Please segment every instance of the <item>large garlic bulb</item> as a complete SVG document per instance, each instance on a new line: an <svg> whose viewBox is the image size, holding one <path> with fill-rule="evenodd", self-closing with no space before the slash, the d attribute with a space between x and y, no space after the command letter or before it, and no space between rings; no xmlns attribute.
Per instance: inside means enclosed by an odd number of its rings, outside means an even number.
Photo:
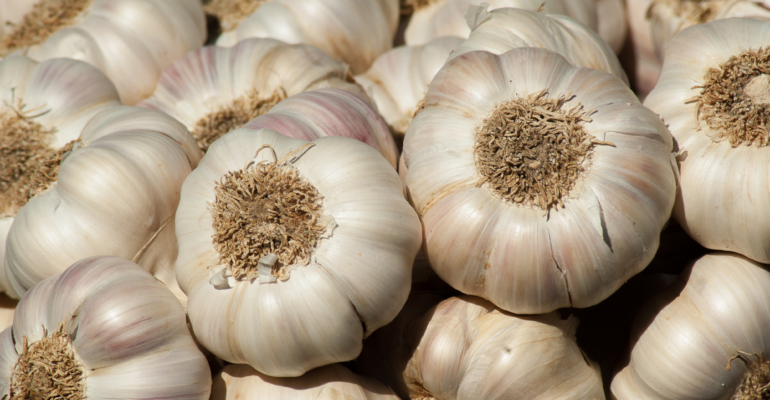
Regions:
<svg viewBox="0 0 770 400"><path fill-rule="evenodd" d="M640 313L632 338L631 362L612 380L611 389L616 399L737 400L763 399L767 397L767 387L760 389L770 382L767 372L770 366L767 357L770 353L770 272L767 267L734 254L718 253L704 256L684 271L677 281Z"/></svg>
<svg viewBox="0 0 770 400"><path fill-rule="evenodd" d="M381 55L364 74L355 76L355 80L364 88L369 96L376 104L379 111L397 137L402 138L408 126L418 109L420 101L424 98L428 85L450 54L464 40L456 37L442 37L420 46L400 46Z"/></svg>
<svg viewBox="0 0 770 400"><path fill-rule="evenodd" d="M460 291L485 298L504 310L524 314L548 312L563 307L587 307L602 301L650 262L659 244L660 231L668 219L675 198L675 177L672 166L672 139L660 118L641 105L622 80L599 70L573 67L557 53L538 48L518 48L498 56L482 51L466 53L449 61L432 81L425 100L426 106L410 124L404 144L407 189L424 226L424 251L432 267L442 279Z"/></svg>
<svg viewBox="0 0 770 400"><path fill-rule="evenodd" d="M578 320L571 318L563 321L556 312L535 316L522 317L499 310L485 300L471 296L452 297L429 309L431 303L436 304L435 296L417 295L411 298L400 315L389 325L376 333L366 342L364 351L357 361L366 372L382 378L404 398L445 400L542 399L604 399L599 366L584 355L575 342L574 335Z"/></svg>
<svg viewBox="0 0 770 400"><path fill-rule="evenodd" d="M193 49L201 46L206 36L204 16L200 0L82 0L60 1L38 1L15 30L0 39L0 57L17 50L38 61L56 58L72 58L87 62L102 71L115 83L123 103L132 105L151 94L163 69L178 57ZM31 0L0 0L15 2Z"/></svg>
<svg viewBox="0 0 770 400"><path fill-rule="evenodd" d="M299 377L283 378L271 377L260 373L247 365L237 364L229 364L214 380L212 391L211 400L260 400L264 399L283 400L398 400L397 396L387 387L373 379L360 376L355 374L340 364L333 364L312 370Z"/></svg>
<svg viewBox="0 0 770 400"><path fill-rule="evenodd" d="M678 159L681 177L680 187L673 215L686 231L699 243L707 248L737 252L763 263L770 263L770 226L765 215L770 211L769 185L768 180L770 153L767 122L770 117L770 46L770 23L747 19L727 19L693 26L681 32L670 42L660 79L644 104L661 115L678 143Z"/></svg>
<svg viewBox="0 0 770 400"><path fill-rule="evenodd" d="M174 232L174 218L182 183L201 157L201 152L184 126L165 114L136 107L112 106L95 115L75 138L48 154L33 175L26 204L18 210L8 233L5 258L7 277L14 292L22 294L44 279L60 272L79 259L97 255L112 255L135 261L184 299L175 282L174 263L177 248Z"/></svg>
<svg viewBox="0 0 770 400"><path fill-rule="evenodd" d="M0 291L7 291L10 296L17 297L7 280L4 266L6 237L18 210L28 199L35 173L49 156L54 156L58 150L77 137L88 120L101 111L120 104L118 94L114 86L105 75L95 68L83 62L67 59L56 59L39 63L23 56L12 56L0 61L0 149Z"/></svg>
<svg viewBox="0 0 770 400"><path fill-rule="evenodd" d="M627 83L626 75L613 51L600 36L568 16L557 14L549 14L513 8L504 8L487 12L485 6L469 6L466 16L468 24L472 31L469 37L451 54L450 59L470 51L486 51L499 55L514 48L525 47L535 47L544 48L560 54L571 64L576 67L585 67L601 70L614 75Z"/></svg>
<svg viewBox="0 0 770 400"><path fill-rule="evenodd" d="M69 399L208 399L211 385L210 371L205 358L196 346L187 327L184 310L172 293L138 265L116 257L95 257L78 261L63 273L42 281L26 294L19 303L12 327L0 332L0 395L10 399L64 398Z"/></svg>
<svg viewBox="0 0 770 400"><path fill-rule="evenodd" d="M437 37L450 36L467 38L471 31L465 19L465 14L469 6L487 3L490 9L507 8L519 8L529 10L540 10L541 12L567 15L595 31L598 29L596 0L551 0L547 1L537 0L432 0L422 1L418 0L413 2L420 4L412 15L405 33L406 44L413 46L425 44Z"/></svg>
<svg viewBox="0 0 770 400"><path fill-rule="evenodd" d="M374 149L356 140L340 137L323 137L312 142L287 137L269 129L253 130L243 128L234 130L213 143L199 165L185 181L176 220L179 254L176 265L178 282L189 298L188 313L197 340L215 355L232 363L248 364L264 374L275 376L298 376L315 367L353 359L360 353L362 339L394 318L406 300L409 291L412 263L422 240L418 217L403 197L401 183L393 167Z"/></svg>
<svg viewBox="0 0 770 400"><path fill-rule="evenodd" d="M341 88L366 98L362 89L352 81L347 65L333 59L317 48L303 44L290 45L274 39L248 39L231 48L208 46L189 53L177 60L164 71L152 97L140 102L138 106L161 111L176 118L188 128L204 151L215 140L231 130L242 126L252 119L269 111L272 106L289 96L306 91L328 87Z"/></svg>
<svg viewBox="0 0 770 400"><path fill-rule="evenodd" d="M224 31L216 42L218 46L232 46L247 38L273 38L289 43L305 43L319 48L335 58L346 62L354 73L363 73L379 55L390 49L397 26L399 5L398 0L284 0L250 1L213 0L206 6L206 10L219 18Z"/></svg>

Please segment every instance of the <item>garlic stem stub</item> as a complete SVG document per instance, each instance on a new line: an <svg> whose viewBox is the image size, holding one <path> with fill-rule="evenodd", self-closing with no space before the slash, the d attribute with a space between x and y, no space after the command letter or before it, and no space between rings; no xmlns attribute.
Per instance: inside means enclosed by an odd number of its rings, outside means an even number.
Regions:
<svg viewBox="0 0 770 400"><path fill-rule="evenodd" d="M611 390L616 399L749 400L767 398L770 379L770 363L767 358L770 352L770 277L767 267L736 254L714 253L702 257L689 266L674 283L638 314L632 334L630 363L612 380Z"/></svg>
<svg viewBox="0 0 770 400"><path fill-rule="evenodd" d="M545 313L562 307L587 307L602 301L650 262L659 244L660 231L669 217L675 196L675 175L672 165L672 139L659 117L641 105L622 80L603 71L573 67L559 54L540 48L520 48L498 55L480 51L468 52L448 61L431 83L423 108L409 126L404 144L406 183L410 198L422 221L425 236L423 251L438 275L457 290L488 299L503 310L523 314Z"/></svg>
<svg viewBox="0 0 770 400"><path fill-rule="evenodd" d="M45 279L28 292L19 303L12 325L0 334L0 395L10 399L48 399L55 392L60 399L93 399L116 398L148 399L167 398L208 399L211 388L211 375L205 358L196 346L187 327L185 313L175 296L162 284L135 263L115 257L95 257L78 261L61 274Z"/></svg>
<svg viewBox="0 0 770 400"><path fill-rule="evenodd" d="M731 18L693 26L680 32L670 43L660 80L645 101L646 105L661 116L668 125L678 147L677 159L681 177L677 199L673 215L688 234L700 244L710 249L736 252L762 263L770 263L770 227L765 216L770 206L767 181L770 150L767 131L770 118L770 101L767 94L770 89L770 22L741 18Z"/></svg>
<svg viewBox="0 0 770 400"><path fill-rule="evenodd" d="M176 268L179 285L189 297L188 313L196 338L205 348L228 362L252 365L259 372L273 376L295 377L321 365L350 360L359 355L362 339L394 318L405 302L410 286L412 262L422 241L419 220L403 196L400 181L392 165L368 145L345 137L323 137L310 142L283 136L272 130L239 128L213 143L199 165L184 183L175 222L179 248Z"/></svg>

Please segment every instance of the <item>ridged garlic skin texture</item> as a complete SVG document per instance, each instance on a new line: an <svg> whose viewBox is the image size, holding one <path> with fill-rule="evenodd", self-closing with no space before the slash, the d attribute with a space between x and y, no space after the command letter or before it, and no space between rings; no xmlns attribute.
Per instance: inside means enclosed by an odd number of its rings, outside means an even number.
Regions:
<svg viewBox="0 0 770 400"><path fill-rule="evenodd" d="M398 21L398 1L394 0L274 0L264 3L253 13L241 22L236 29L222 34L216 42L218 46L230 47L247 38L271 38L294 44L303 43L317 47L330 55L347 63L355 74L364 72L378 56L391 48Z"/></svg>
<svg viewBox="0 0 770 400"><path fill-rule="evenodd" d="M334 136L348 137L365 143L379 152L395 169L397 165L398 151L394 139L383 119L374 108L361 98L341 89L325 88L297 94L282 101L265 114L260 116L247 123L244 128L255 130L265 128L274 130L285 136L311 141L321 137Z"/></svg>
<svg viewBox="0 0 770 400"><path fill-rule="evenodd" d="M25 56L10 56L0 61L0 99L3 104L0 109L6 110L23 107L20 111L29 116L35 116L32 120L46 129L56 128L51 145L55 148L59 148L78 137L84 126L94 115L107 108L121 105L116 88L105 75L95 68L85 63L69 59L55 59L39 63ZM20 295L12 290L6 276L5 265L6 239L16 214L0 209L0 269L0 288L13 297Z"/></svg>
<svg viewBox="0 0 770 400"><path fill-rule="evenodd" d="M598 26L596 0L552 0L548 1L536 0L434 0L428 5L414 12L406 29L405 36L406 44L412 46L423 45L438 37L449 36L467 38L471 31L465 18L465 14L469 6L487 3L491 10L502 8L519 8L533 11L540 9L542 13L568 15L596 32Z"/></svg>
<svg viewBox="0 0 770 400"><path fill-rule="evenodd" d="M426 96L426 106L410 124L404 144L404 161L407 168L406 183L411 200L423 223L425 237L423 249L432 267L443 280L464 293L486 298L502 309L521 314L545 313L562 307L588 307L605 299L631 277L646 267L657 250L660 232L670 214L674 201L676 184L672 163L672 139L659 117L640 104L628 87L616 77L598 70L573 67L559 54L539 48L518 48L498 56L485 52L469 52L450 60L435 77ZM500 103L526 97L547 89L549 98L575 96L564 107L583 106L585 110L595 110L582 126L589 138L613 144L593 146L589 165L563 200L564 207L556 206L547 213L541 208L504 201L487 186L477 169L475 152L477 131Z"/></svg>
<svg viewBox="0 0 770 400"><path fill-rule="evenodd" d="M638 338L632 345L630 363L612 380L611 391L617 400L633 399L728 400L748 370L745 361L730 358L740 353L770 355L770 273L766 267L738 255L727 253L716 253L702 257L684 271L678 280L657 301L660 305L637 317L637 325L632 335ZM756 361L755 356L748 356L749 360Z"/></svg>
<svg viewBox="0 0 770 400"><path fill-rule="evenodd" d="M114 106L99 113L84 127L79 137L80 143L62 160L57 181L45 192L34 197L18 212L7 236L5 261L11 288L18 294L22 294L44 279L61 272L77 260L94 255L113 255L137 262L184 299L175 281L174 268L177 247L174 232L174 218L182 183L201 157L201 152L185 127L165 114L136 107Z"/></svg>
<svg viewBox="0 0 770 400"><path fill-rule="evenodd" d="M770 23L743 19L728 19L693 26L681 32L670 44L660 79L644 104L661 116L668 126L678 145L678 161L681 177L677 199L673 215L692 238L706 248L736 252L763 263L770 263L770 225L765 223L770 204L768 179L770 148L744 144L734 147L706 122L698 118L698 103L688 101L700 93L707 71L711 68L718 68L732 56L767 46L770 41Z"/></svg>
<svg viewBox="0 0 770 400"><path fill-rule="evenodd" d="M179 284L189 297L188 312L195 336L204 347L225 361L250 365L262 373L273 376L298 376L315 367L353 359L360 353L363 337L394 319L406 300L410 287L412 262L421 243L421 227L416 214L404 198L400 181L392 166L372 148L358 141L341 137L324 137L316 140L293 165L302 177L312 184L323 198L323 212L332 217L336 225L329 237L322 238L312 250L309 264L289 266L291 273L288 279L270 283L232 279L226 288L215 288L213 277L229 267L221 261L212 241L214 232L211 208L215 201L214 185L228 172L242 169L250 162L273 161L272 152L267 148L254 155L264 144L269 144L279 158L308 144L305 140L289 138L267 129L255 130L235 129L215 142L184 184L176 220L179 254L176 265Z"/></svg>
<svg viewBox="0 0 770 400"><path fill-rule="evenodd" d="M417 110L418 103L423 99L430 82L452 52L464 40L456 37L442 37L420 46L401 46L393 49L381 55L364 74L355 76L355 81L363 87L393 131L396 136L403 137L409 123Z"/></svg>
<svg viewBox="0 0 770 400"><path fill-rule="evenodd" d="M390 389L373 379L360 376L355 374L340 364L333 364L312 370L299 377L291 378L279 378L267 376L256 371L248 365L236 364L231 364L226 366L214 383L211 400L260 400L264 399L279 400L341 400L345 399L354 400L398 400L397 396Z"/></svg>
<svg viewBox="0 0 770 400"><path fill-rule="evenodd" d="M180 398L189 399L208 399L211 385L210 371L206 359L197 347L188 330L184 310L174 295L163 285L136 264L116 257L96 257L79 261L60 275L53 276L41 282L25 295L18 305L13 326L0 333L0 394L8 396L12 370L23 350L23 336L31 344L43 338L46 332L52 333L63 323L77 360L82 364L86 399L130 398L135 399Z"/></svg>
<svg viewBox="0 0 770 400"><path fill-rule="evenodd" d="M470 51L487 51L498 55L518 47L535 47L544 48L558 53L567 59L573 66L597 69L614 75L626 83L628 83L625 73L613 51L599 35L568 16L557 14L548 14L520 9L508 8L488 11L482 6L469 6L466 16L469 26L472 30L470 36L451 54L450 59Z"/></svg>
<svg viewBox="0 0 770 400"><path fill-rule="evenodd" d="M206 36L205 20L200 0L95 0L75 25L59 30L42 43L22 50L24 54L39 61L57 58L71 58L83 61L96 67L103 72L115 83L123 103L131 106L151 94L163 69L179 56L202 45Z"/></svg>

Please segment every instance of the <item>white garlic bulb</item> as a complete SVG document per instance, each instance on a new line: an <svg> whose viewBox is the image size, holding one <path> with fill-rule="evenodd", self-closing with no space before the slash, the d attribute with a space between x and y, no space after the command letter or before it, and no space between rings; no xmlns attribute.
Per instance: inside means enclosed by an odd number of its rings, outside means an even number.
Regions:
<svg viewBox="0 0 770 400"><path fill-rule="evenodd" d="M452 52L464 40L456 37L442 37L420 46L400 46L381 55L364 74L354 76L356 81L364 88L396 136L402 138L408 126L418 109L419 103L423 98L430 82Z"/></svg>
<svg viewBox="0 0 770 400"><path fill-rule="evenodd" d="M402 398L447 400L504 399L604 399L599 366L584 355L575 341L574 335L578 321L574 318L562 320L556 312L541 315L522 317L499 310L485 300L471 296L452 297L431 308L430 303L437 304L436 296L417 295L411 297L401 314L389 325L374 334L365 344L364 351L357 361L363 369L392 386Z"/></svg>
<svg viewBox="0 0 770 400"><path fill-rule="evenodd" d="M616 54L620 53L624 46L628 32L628 24L624 0L596 0L597 18L597 28L596 30L601 38L605 40L610 47Z"/></svg>
<svg viewBox="0 0 770 400"><path fill-rule="evenodd" d="M365 143L376 150L395 168L397 167L398 151L394 140L387 126L377 111L361 98L346 91L334 88L325 88L302 93L292 96L272 107L268 113L260 116L243 126L254 130L265 128L274 130L285 136L311 141L321 137L332 136L348 137Z"/></svg>
<svg viewBox="0 0 770 400"><path fill-rule="evenodd" d="M461 292L486 298L502 309L521 314L544 313L563 307L587 307L602 301L650 262L659 244L659 234L670 214L675 195L675 177L672 165L672 138L657 115L641 105L625 84L615 76L593 69L573 67L559 54L541 48L518 48L498 56L483 51L469 52L450 60L432 81L422 110L410 124L404 144L404 160L407 168L406 183L412 203L421 217L425 234L423 250L438 276Z"/></svg>
<svg viewBox="0 0 770 400"><path fill-rule="evenodd" d="M767 371L769 364L765 357L770 354L770 311L770 274L767 267L734 254L718 253L704 256L684 271L677 281L656 299L651 300L651 307L639 313L632 339L630 363L612 380L611 389L616 399L741 400L764 398L768 392L756 389L769 383L766 375L752 375L758 368Z"/></svg>
<svg viewBox="0 0 770 400"><path fill-rule="evenodd" d="M770 209L767 180L770 151L766 123L770 111L768 61L770 38L770 23L749 19L727 19L693 26L679 33L669 44L662 74L655 88L644 103L663 118L677 142L681 182L673 215L692 238L707 248L737 252L762 263L770 263L770 226L765 215Z"/></svg>
<svg viewBox="0 0 770 400"><path fill-rule="evenodd" d="M469 6L466 15L468 25L472 30L470 36L451 54L450 59L470 51L487 51L498 55L517 47L535 47L544 48L560 54L575 67L585 67L601 70L614 75L628 84L625 73L613 51L599 35L567 16L556 14L549 14L513 8L498 9L487 12L485 6Z"/></svg>
<svg viewBox="0 0 770 400"><path fill-rule="evenodd" d="M0 38L0 57L15 51L20 52L38 61L56 58L73 58L89 63L103 72L115 83L123 103L131 105L150 95L163 69L175 59L189 51L202 45L206 35L205 20L200 0L91 0L57 1L2 0L2 2L34 3L31 9L11 32Z"/></svg>
<svg viewBox="0 0 770 400"><path fill-rule="evenodd" d="M12 326L0 333L0 395L27 399L50 398L51 393L59 393L59 398L88 399L131 398L136 399L179 398L208 400L211 384L210 372L206 359L196 346L187 327L184 310L172 293L136 264L116 257L96 257L78 261L63 273L42 281L26 294L19 304Z"/></svg>
<svg viewBox="0 0 770 400"><path fill-rule="evenodd" d="M138 106L161 111L176 118L188 128L204 151L215 140L231 130L242 126L252 119L269 111L275 104L289 96L306 91L329 87L340 88L366 98L362 89L354 83L346 65L332 58L317 48L303 44L290 45L274 39L248 39L231 48L209 46L193 51L178 59L164 71L152 97L140 102Z"/></svg>
<svg viewBox="0 0 770 400"><path fill-rule="evenodd" d="M332 56L349 64L353 73L363 73L378 56L391 48L398 21L399 0L282 0L256 1L244 7L228 0L214 0L207 5L207 11L219 17L224 31L216 42L218 46L232 46L247 38L273 38L289 43L304 43L317 47Z"/></svg>
<svg viewBox="0 0 770 400"><path fill-rule="evenodd" d="M85 124L100 111L120 104L118 94L114 86L106 76L95 68L85 63L69 59L56 59L40 63L23 56L10 56L0 62L0 158L0 291L5 291L12 297L19 296L12 291L6 276L5 265L5 242L17 211L28 200L28 192L33 184L32 177L48 156L78 137Z"/></svg>
<svg viewBox="0 0 770 400"><path fill-rule="evenodd" d="M184 296L175 284L174 263L177 248L174 232L174 217L182 183L201 157L201 152L185 127L165 114L136 107L114 106L102 111L91 119L76 139L51 153L33 177L36 183L30 190L31 198L18 211L8 233L5 258L7 275L12 290L21 295L43 279L60 272L79 259L96 255L112 255L135 261L149 271L184 300Z"/></svg>
<svg viewBox="0 0 770 400"><path fill-rule="evenodd" d="M403 197L400 180L392 166L370 146L345 137L323 137L311 142L287 137L269 129L253 130L240 127L214 142L198 166L184 183L176 220L179 254L176 265L178 283L189 297L188 313L196 338L204 347L227 362L247 364L270 376L298 376L315 367L353 359L360 353L362 339L394 318L405 302L409 291L412 262L421 243L421 227L416 214Z"/></svg>
<svg viewBox="0 0 770 400"><path fill-rule="evenodd" d="M652 29L646 13L654 0L625 0L629 27L629 42L631 49L628 53L627 64L627 72L638 96L642 100L654 88L662 67L662 61L658 58L652 38Z"/></svg>
<svg viewBox="0 0 770 400"><path fill-rule="evenodd" d="M332 364L309 371L300 377L286 378L271 377L260 373L247 365L237 364L231 364L226 366L214 383L212 390L211 400L259 400L263 399L280 400L341 400L345 399L376 400L398 400L397 396L387 387L373 379L360 376L355 374L340 364Z"/></svg>
<svg viewBox="0 0 770 400"><path fill-rule="evenodd" d="M469 6L487 3L492 10L500 8L517 8L529 10L540 10L541 12L567 15L585 25L596 32L598 26L595 0L551 0L547 1L537 0L427 0L413 12L405 33L406 44L413 46L425 44L438 37L449 36L467 38L471 31L465 19L465 13Z"/></svg>

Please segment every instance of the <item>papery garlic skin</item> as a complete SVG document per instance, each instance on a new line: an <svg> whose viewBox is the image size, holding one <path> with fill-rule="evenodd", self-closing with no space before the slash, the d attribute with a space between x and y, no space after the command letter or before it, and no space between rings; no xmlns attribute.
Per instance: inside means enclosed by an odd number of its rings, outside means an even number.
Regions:
<svg viewBox="0 0 770 400"><path fill-rule="evenodd" d="M612 381L611 390L616 399L654 399L703 400L729 399L748 369L745 362L731 358L741 352L748 354L770 354L770 322L768 306L770 302L770 273L766 267L736 254L716 253L702 257L684 271L677 281L655 301L658 305L639 315L633 336L630 362ZM748 360L756 360L751 355Z"/></svg>
<svg viewBox="0 0 770 400"><path fill-rule="evenodd" d="M405 33L406 44L412 46L423 45L438 37L449 36L467 38L471 31L465 19L465 13L469 6L487 3L490 10L501 8L519 8L529 10L541 10L542 13L567 15L596 31L598 27L595 0L555 0L544 2L540 0L437 0L413 13Z"/></svg>
<svg viewBox="0 0 770 400"><path fill-rule="evenodd" d="M652 29L650 25L650 21L646 18L648 10L653 0L625 0L629 30L629 39L631 59L626 61L630 64L628 74L635 90L641 101L654 88L662 67L662 63L655 51L655 47L652 40Z"/></svg>
<svg viewBox="0 0 770 400"><path fill-rule="evenodd" d="M189 297L188 312L195 336L204 347L226 361L250 365L262 373L273 376L298 376L315 367L353 359L359 354L363 338L393 319L404 304L409 291L412 262L421 242L421 230L418 218L403 196L400 181L392 166L372 148L358 141L340 137L323 137L312 142L313 146L303 148L308 142L283 136L269 129L253 130L242 128L234 130L215 142L183 185L181 201L176 216L176 229L179 245L176 267L179 284ZM212 240L215 232L211 208L215 201L215 185L227 172L241 170L251 163L274 161L273 152L264 144L269 144L278 160L288 153L302 148L302 155L290 165L323 196L323 211L336 225L311 249L309 265L286 265L290 273L289 279L266 283L227 277L228 265L222 262Z"/></svg>
<svg viewBox="0 0 770 400"><path fill-rule="evenodd" d="M243 127L255 130L263 128L272 129L286 136L309 141L328 136L340 136L352 138L365 143L376 150L395 168L397 167L398 151L394 140L387 126L377 111L361 98L347 91L335 88L324 88L297 94L282 101L272 108L269 112L250 121Z"/></svg>
<svg viewBox="0 0 770 400"><path fill-rule="evenodd" d="M420 46L401 46L382 54L365 73L355 76L355 81L364 88L369 96L375 103L379 111L396 136L402 138L410 122L417 110L418 104L423 98L430 82L452 52L462 43L463 39L456 37L442 37Z"/></svg>
<svg viewBox="0 0 770 400"><path fill-rule="evenodd" d="M482 6L469 6L466 15L471 32L470 36L451 54L450 59L470 51L487 51L498 55L518 47L535 47L544 48L560 54L575 67L585 67L600 70L614 75L626 83L628 83L625 73L613 51L599 35L568 16L557 14L548 14L520 9L506 8L488 11Z"/></svg>
<svg viewBox="0 0 770 400"><path fill-rule="evenodd" d="M332 364L309 371L300 377L290 378L276 378L261 374L249 366L240 364L231 364L226 366L220 374L220 379L214 379L211 400L258 400L262 399L281 400L323 400L346 399L377 400L398 400L397 396L389 388L373 379L357 375L340 364Z"/></svg>
<svg viewBox="0 0 770 400"><path fill-rule="evenodd" d="M19 354L23 352L23 336L31 344L43 338L45 332L53 332L63 323L77 358L82 365L85 384L85 399L122 398L149 399L166 398L208 399L211 383L210 371L206 359L196 346L187 328L184 310L176 298L169 290L136 264L114 257L95 257L79 261L60 275L53 276L41 282L28 292L19 303L12 327L0 333L0 394L8 396L12 372Z"/></svg>
<svg viewBox="0 0 770 400"><path fill-rule="evenodd" d="M615 54L619 54L624 47L628 31L628 23L626 15L626 8L623 0L596 0L597 16L597 27L596 32L598 32L599 36L605 40Z"/></svg>
<svg viewBox="0 0 770 400"><path fill-rule="evenodd" d="M176 285L173 267L176 254L174 219L182 183L201 157L201 152L183 125L165 114L136 107L113 106L94 116L80 133L79 142L61 163L58 178L46 191L34 197L18 211L7 237L5 260L8 278L13 291L21 295L44 279L60 272L79 259L96 255L113 255L137 262L178 295L183 302L184 296Z"/></svg>
<svg viewBox="0 0 770 400"><path fill-rule="evenodd" d="M206 35L205 20L200 0L95 0L75 25L60 30L41 43L19 51L38 61L59 58L71 58L83 61L94 66L106 74L114 83L124 104L132 105L151 94L163 69L179 56L202 45Z"/></svg>
<svg viewBox="0 0 770 400"><path fill-rule="evenodd" d="M602 301L650 262L659 244L659 235L670 214L674 201L676 184L672 164L672 138L658 116L642 106L624 83L614 76L598 70L572 67L562 56L548 50L536 48L518 48L498 56L480 51L466 53L449 61L435 77L426 96L426 106L410 124L404 144L404 160L407 168L406 183L411 201L421 218L425 236L423 250L435 271L443 280L462 292L486 298L502 309L521 314L545 313L563 307L587 307ZM527 97L547 89L548 98L573 96L565 107L571 108L581 104L585 110L595 110L582 126L591 142L606 143L592 147L590 164L563 200L563 206L555 206L548 211L534 206L505 201L492 191L477 170L475 153L477 130L503 102Z"/></svg>
<svg viewBox="0 0 770 400"><path fill-rule="evenodd" d="M349 65L353 73L363 73L378 56L391 48L398 20L398 0L273 0L259 6L256 11L242 21L235 30L223 33L216 42L218 46L230 47L247 38L271 38L294 44L305 43L319 48L333 57L344 61Z"/></svg>
<svg viewBox="0 0 770 400"><path fill-rule="evenodd" d="M690 101L700 93L707 71L711 68L717 69L733 55L767 46L770 41L770 23L747 19L727 19L693 26L681 32L670 43L660 80L645 101L645 105L660 115L668 126L678 145L678 161L681 178L673 215L689 235L703 246L712 249L736 252L763 263L770 263L770 225L765 223L770 204L768 197L767 167L770 148L744 144L734 147L720 136L721 132L711 128L707 122L698 118L698 102Z"/></svg>

